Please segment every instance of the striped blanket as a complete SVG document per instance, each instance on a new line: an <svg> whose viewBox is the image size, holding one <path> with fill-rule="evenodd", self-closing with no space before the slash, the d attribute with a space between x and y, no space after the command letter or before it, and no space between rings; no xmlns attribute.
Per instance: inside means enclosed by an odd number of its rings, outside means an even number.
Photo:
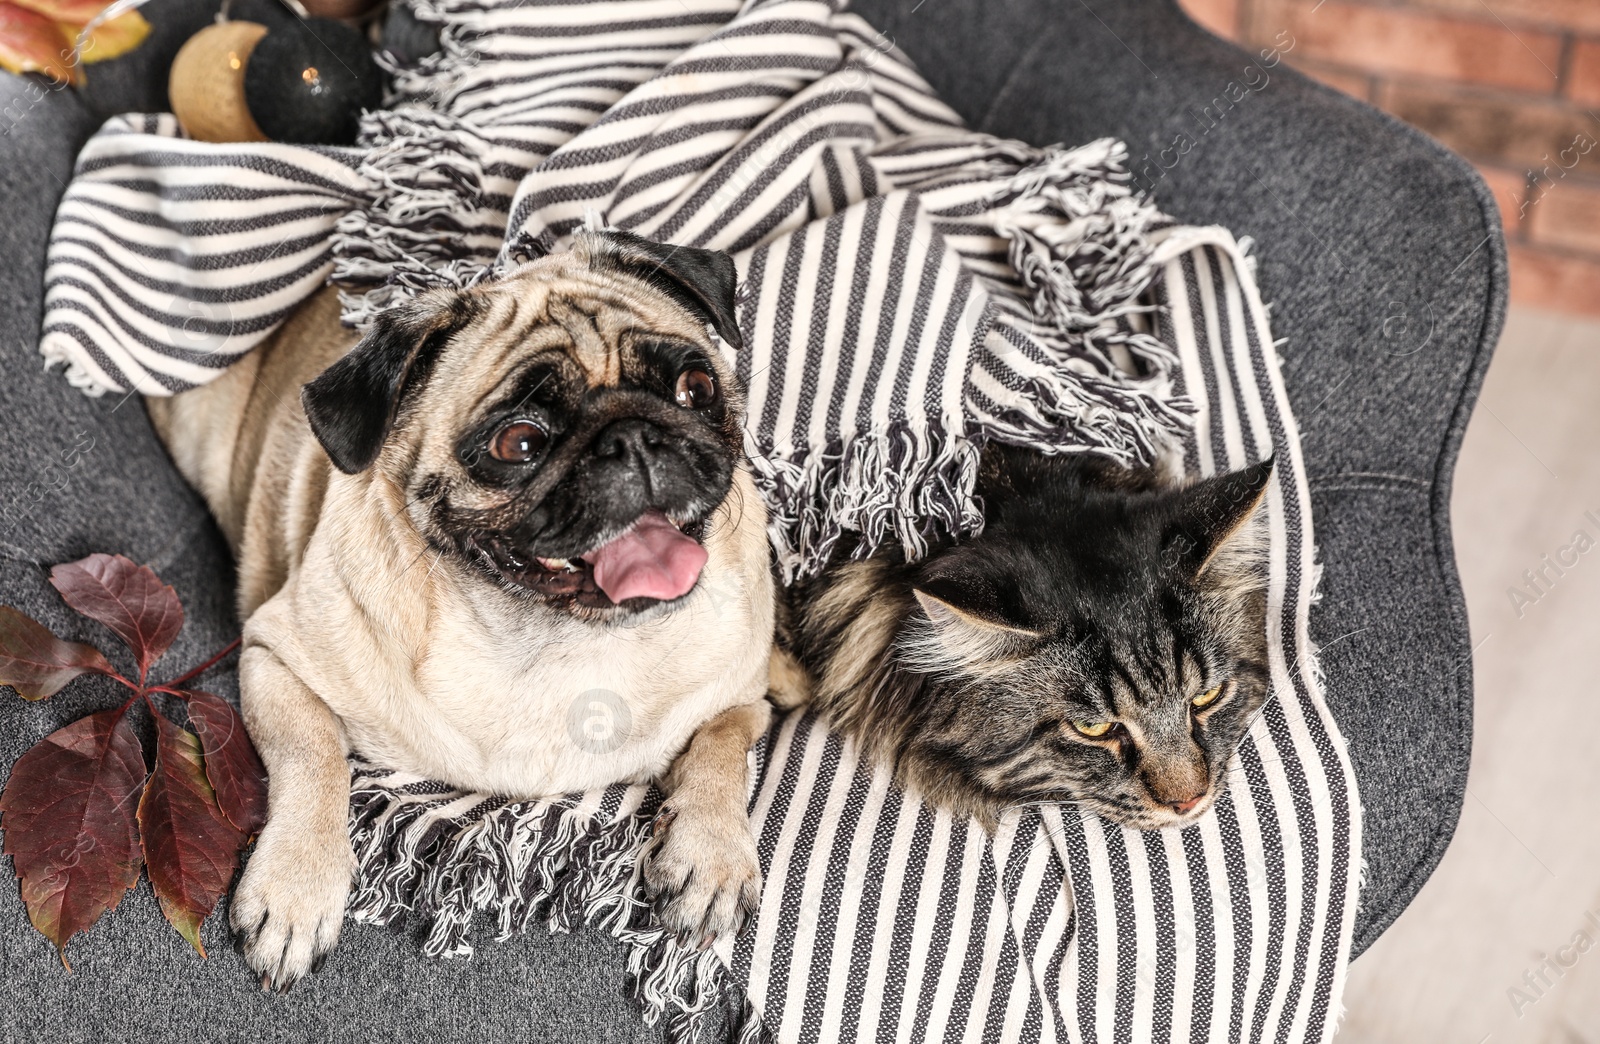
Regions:
<svg viewBox="0 0 1600 1044"><path fill-rule="evenodd" d="M1243 253L1222 229L1178 229L1156 237L1158 333L1177 353L1176 386L1194 401L1196 422L1185 451L1190 472L1207 476L1276 454L1280 463L1266 502L1270 526L1269 634L1274 694L1230 767L1228 791L1200 824L1181 830L1134 832L1063 806L1032 807L1009 815L994 836L917 801L816 718L797 712L778 722L757 749L750 807L766 884L757 918L735 942L704 952L682 949L653 924L634 863L662 797L653 787L623 786L542 802L509 802L362 765L356 770L351 831L361 869L352 907L356 919L384 924L420 914L429 925L424 952L442 956L470 954L472 926L487 920L501 939L535 925L565 931L598 926L629 943L631 989L671 1041L689 1041L704 1015L719 1008L742 1041L833 1042L1326 1042L1336 1029L1357 897L1361 820L1351 763L1324 700L1307 624L1316 580L1308 486L1265 314Z"/></svg>
<svg viewBox="0 0 1600 1044"><path fill-rule="evenodd" d="M630 942L632 987L650 1019L685 1041L714 1007L748 1040L1326 1040L1334 1029L1353 919L1360 823L1352 773L1320 691L1306 626L1314 577L1307 490L1264 311L1243 251L1225 231L1176 227L1128 189L1119 142L1040 149L967 131L903 57L856 17L823 0L643 0L590 3L414 0L418 16L441 26L442 53L396 72L392 107L364 116L361 149L191 143L164 114L114 119L86 146L51 239L41 351L84 390L169 394L203 383L267 335L330 276L354 326L421 287L471 284L565 243L586 220L734 254L744 288L737 369L750 390L747 449L772 515L771 542L788 577L816 568L849 531L865 554L891 540L915 556L933 534L975 532L983 520L971 493L982 439L1145 462L1164 441L1188 439L1190 469L1203 475L1276 454L1283 463L1271 497L1274 696L1235 763L1230 795L1198 827L1137 834L1057 806L1020 810L994 836L920 804L809 715L782 720L756 751L751 807L767 884L758 918L740 939L708 952L682 950L652 925L634 860L660 801L653 789L622 786L540 802L510 802L356 764L351 831L361 869L351 911L361 920L428 919L427 953L465 955L477 918L499 931L599 926Z"/></svg>
<svg viewBox="0 0 1600 1044"><path fill-rule="evenodd" d="M655 240L726 250L736 258L746 298L737 366L749 389L749 455L768 503L774 549L787 577L820 567L846 529L864 556L891 539L916 557L934 532L976 532L983 520L973 499L978 434L1043 449L1094 449L1129 463L1149 461L1158 442L1181 433L1187 418L1170 391L1171 353L1138 322L1152 274L1148 233L1162 217L1128 187L1123 145L1108 139L1075 149L1040 149L967 131L903 57L859 19L818 0L649 0L592 4L416 0L418 14L443 25L444 53L398 74L394 107L365 117L362 149L188 142L171 116L126 117L107 124L86 147L59 211L48 260L41 351L83 389L165 395L203 383L264 338L328 275L343 289L345 322L360 327L398 298L428 286L467 285L566 244L588 215Z"/></svg>

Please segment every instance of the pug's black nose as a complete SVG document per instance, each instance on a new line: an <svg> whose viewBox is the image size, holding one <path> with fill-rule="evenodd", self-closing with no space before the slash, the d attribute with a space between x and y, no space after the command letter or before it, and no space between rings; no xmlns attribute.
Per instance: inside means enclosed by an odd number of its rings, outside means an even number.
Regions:
<svg viewBox="0 0 1600 1044"><path fill-rule="evenodd" d="M653 457L664 442L664 436L658 428L646 420L635 418L614 421L598 434L594 442L594 452L601 458L626 460L630 458L642 463Z"/></svg>

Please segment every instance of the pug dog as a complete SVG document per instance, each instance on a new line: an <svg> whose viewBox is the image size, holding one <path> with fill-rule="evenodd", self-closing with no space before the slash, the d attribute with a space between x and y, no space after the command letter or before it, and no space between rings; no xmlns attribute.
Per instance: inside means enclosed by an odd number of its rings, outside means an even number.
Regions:
<svg viewBox="0 0 1600 1044"><path fill-rule="evenodd" d="M741 386L711 332L737 350L734 264L721 252L659 245L625 233L581 231L572 250L530 262L497 281L463 291L432 290L386 312L360 341L341 326L333 290L309 300L275 335L206 386L146 404L179 469L203 494L237 555L243 636L239 681L244 722L269 772L268 818L232 899L230 921L263 988L285 989L317 966L338 940L354 863L347 831L348 754L459 786L518 798L560 794L625 781L659 781L669 796L643 864L666 929L701 945L737 932L759 899L759 866L746 814L748 748L770 723L766 695L775 610L764 511L743 458ZM595 702L628 718L627 731L599 744L582 730Z"/></svg>

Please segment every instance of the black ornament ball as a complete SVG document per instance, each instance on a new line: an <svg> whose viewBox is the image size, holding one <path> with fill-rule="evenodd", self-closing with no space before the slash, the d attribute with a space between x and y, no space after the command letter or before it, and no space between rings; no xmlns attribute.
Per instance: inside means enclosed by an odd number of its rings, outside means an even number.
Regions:
<svg viewBox="0 0 1600 1044"><path fill-rule="evenodd" d="M439 26L418 20L410 6L392 1L388 6L381 37L382 46L396 62L402 65L414 65L440 50Z"/></svg>
<svg viewBox="0 0 1600 1044"><path fill-rule="evenodd" d="M364 35L346 25L326 19L312 18L270 31L256 46L245 69L244 92L249 111L263 133L273 140L300 144L353 145L357 138L361 110L380 107L384 85Z"/></svg>

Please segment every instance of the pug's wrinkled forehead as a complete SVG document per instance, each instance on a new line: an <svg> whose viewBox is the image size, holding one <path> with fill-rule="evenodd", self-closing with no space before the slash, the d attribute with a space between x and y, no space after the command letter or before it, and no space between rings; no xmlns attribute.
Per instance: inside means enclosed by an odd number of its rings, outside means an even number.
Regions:
<svg viewBox="0 0 1600 1044"><path fill-rule="evenodd" d="M655 243L627 232L582 230L576 234L573 249L528 263L499 280L467 291L432 290L383 314L359 344L302 389L302 400L310 425L337 468L350 474L362 471L376 459L403 400L445 369L453 387L484 393L530 355L554 349L568 355L590 387L613 387L622 379L626 353L645 336L664 335L714 349L708 329L735 350L743 346L735 310L736 271L731 257L719 251ZM443 351L452 342L461 342L466 351ZM719 351L707 354L720 367Z"/></svg>
<svg viewBox="0 0 1600 1044"><path fill-rule="evenodd" d="M720 317L717 302L706 302L657 274L655 264L619 266L608 251L577 250L537 259L476 292L475 313L465 330L473 338L482 338L488 354L460 361L465 365L510 362L503 355L527 356L543 350L561 350L577 364L590 387L616 387L623 379L624 354L638 338L669 337L714 349L711 330L731 346L739 344L739 333L731 315ZM503 346L504 354L497 358L490 345Z"/></svg>
<svg viewBox="0 0 1600 1044"><path fill-rule="evenodd" d="M591 273L619 273L646 282L690 312L702 314L724 341L737 350L743 346L735 311L737 273L731 257L720 251L661 244L624 232L596 232L584 230L578 233L570 256L574 264L585 264Z"/></svg>

